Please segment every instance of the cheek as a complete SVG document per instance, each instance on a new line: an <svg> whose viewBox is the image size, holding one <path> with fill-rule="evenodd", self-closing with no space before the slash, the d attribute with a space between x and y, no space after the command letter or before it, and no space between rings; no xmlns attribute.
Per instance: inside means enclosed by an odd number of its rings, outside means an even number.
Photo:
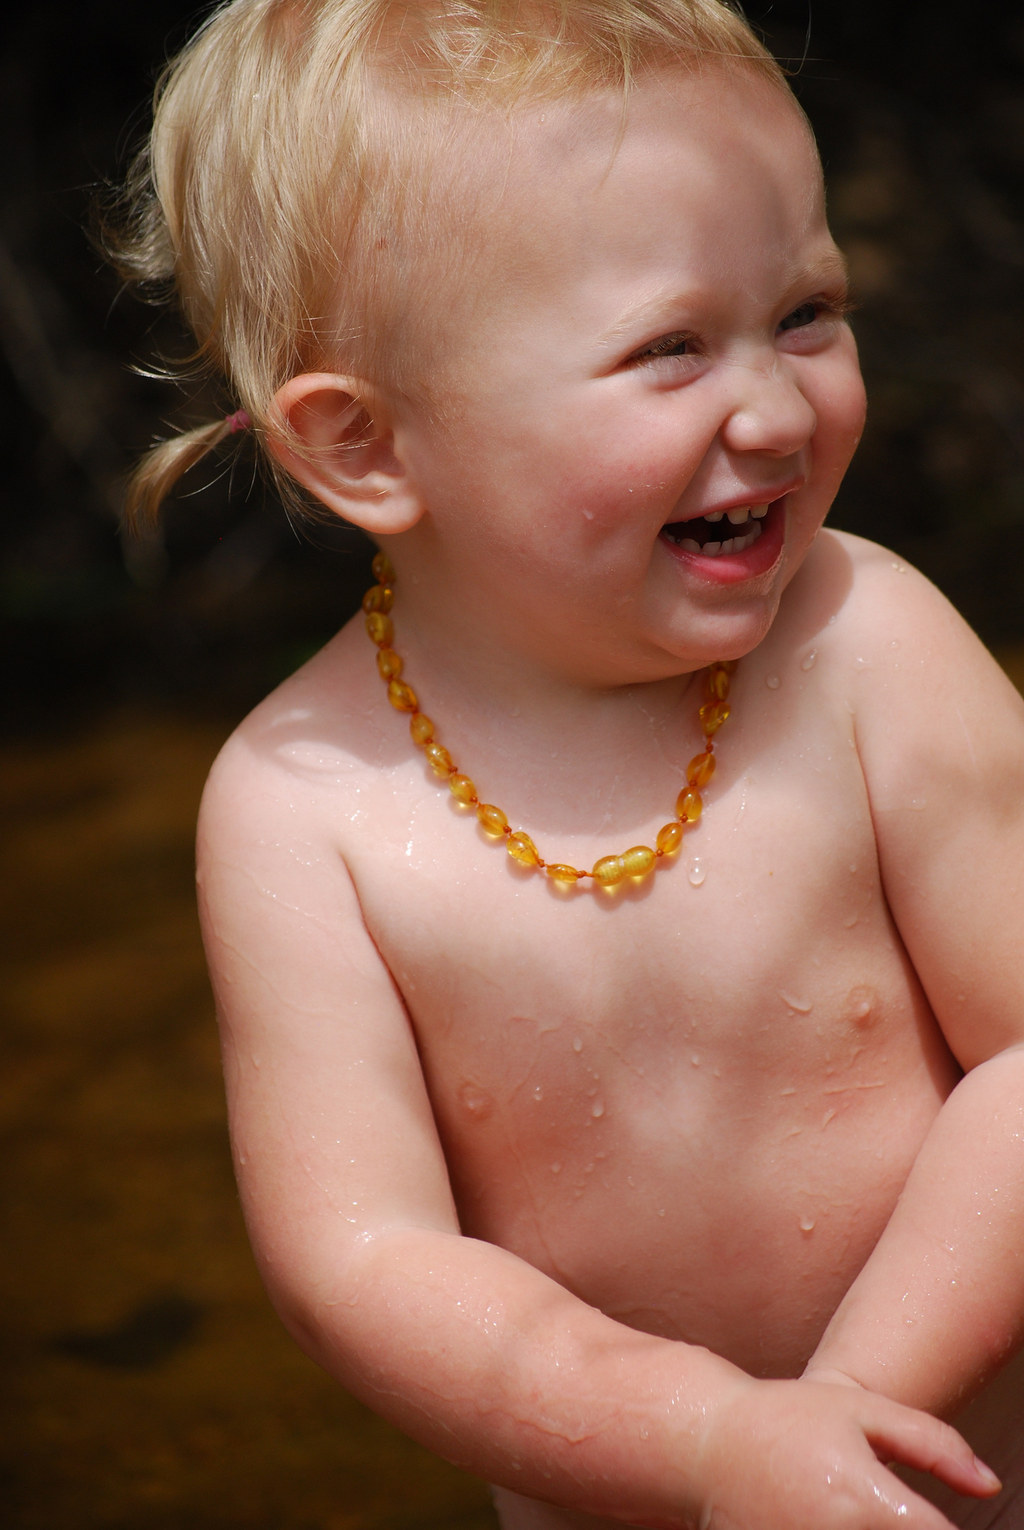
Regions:
<svg viewBox="0 0 1024 1530"><path fill-rule="evenodd" d="M860 440L865 425L867 403L864 385L859 366L855 344L851 333L847 346L837 358L823 389L823 402L819 417L820 423L827 423L830 434L834 436L836 450L849 460Z"/></svg>

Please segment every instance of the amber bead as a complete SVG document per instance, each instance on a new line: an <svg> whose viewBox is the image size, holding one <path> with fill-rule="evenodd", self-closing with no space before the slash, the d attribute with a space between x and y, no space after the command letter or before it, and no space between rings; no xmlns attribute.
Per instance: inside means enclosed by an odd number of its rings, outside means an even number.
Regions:
<svg viewBox="0 0 1024 1530"><path fill-rule="evenodd" d="M509 836L507 846L509 855L518 863L527 867L538 867L541 863L540 856L530 836L523 831L516 831Z"/></svg>
<svg viewBox="0 0 1024 1530"><path fill-rule="evenodd" d="M384 585L377 585L368 590L363 598L362 607L364 613L378 612L387 613L392 610L394 598L394 590Z"/></svg>
<svg viewBox="0 0 1024 1530"><path fill-rule="evenodd" d="M505 833L508 828L507 817L501 809L492 804L480 803L476 810L478 820L485 831L494 836L499 836Z"/></svg>
<svg viewBox="0 0 1024 1530"><path fill-rule="evenodd" d="M663 855L671 855L678 850L683 838L683 829L681 824L677 821L665 825L659 830L656 840L656 847L658 852Z"/></svg>
<svg viewBox="0 0 1024 1530"><path fill-rule="evenodd" d="M389 681L387 693L390 704L398 710L408 712L418 712L418 701L415 693L409 685L399 679L393 679Z"/></svg>
<svg viewBox="0 0 1024 1530"><path fill-rule="evenodd" d="M699 710L700 720L705 734L709 736L715 733L724 723L728 718L731 710L727 701L719 700L702 706Z"/></svg>
<svg viewBox="0 0 1024 1530"><path fill-rule="evenodd" d="M428 742L425 747L425 753L432 768L439 776L450 776L454 770L454 764L447 749L435 742Z"/></svg>
<svg viewBox="0 0 1024 1530"><path fill-rule="evenodd" d="M379 646L387 646L391 644L394 634L393 625L389 616L382 612L372 611L366 615L366 629L372 641Z"/></svg>
<svg viewBox="0 0 1024 1530"><path fill-rule="evenodd" d="M628 873L623 857L619 855L609 855L597 860L592 869L592 875L595 882L604 887L612 887L623 881Z"/></svg>
<svg viewBox="0 0 1024 1530"><path fill-rule="evenodd" d="M561 863L547 865L545 869L547 876L553 880L564 883L575 883L583 877L584 873L569 865Z"/></svg>
<svg viewBox="0 0 1024 1530"><path fill-rule="evenodd" d="M449 777L448 785L453 795L461 802L469 804L476 800L477 794L474 782L466 775L456 772Z"/></svg>
<svg viewBox="0 0 1024 1530"><path fill-rule="evenodd" d="M656 863L656 856L654 851L646 846L635 846L624 852L620 858L624 865L627 875L633 877L641 877L649 873Z"/></svg>
<svg viewBox="0 0 1024 1530"><path fill-rule="evenodd" d="M383 647L378 650L377 663L379 674L386 681L396 679L401 675L403 667L403 660L392 648Z"/></svg>
<svg viewBox="0 0 1024 1530"><path fill-rule="evenodd" d="M699 792L688 786L679 795L676 805L677 817L686 824L696 823L701 817L703 805Z"/></svg>
<svg viewBox="0 0 1024 1530"><path fill-rule="evenodd" d="M706 681L706 692L711 700L726 700L728 696L730 687L730 675L721 665L714 665L708 671Z"/></svg>
<svg viewBox="0 0 1024 1530"><path fill-rule="evenodd" d="M432 742L434 738L434 725L432 720L424 714L417 712L410 718L410 733L415 744L419 747L424 747Z"/></svg>
<svg viewBox="0 0 1024 1530"><path fill-rule="evenodd" d="M395 572L390 560L384 552L378 552L374 557L371 565L375 578L382 584L391 585L395 580Z"/></svg>
<svg viewBox="0 0 1024 1530"><path fill-rule="evenodd" d="M714 774L716 764L715 757L709 750L691 759L687 768L686 777L690 786L700 789L707 785Z"/></svg>

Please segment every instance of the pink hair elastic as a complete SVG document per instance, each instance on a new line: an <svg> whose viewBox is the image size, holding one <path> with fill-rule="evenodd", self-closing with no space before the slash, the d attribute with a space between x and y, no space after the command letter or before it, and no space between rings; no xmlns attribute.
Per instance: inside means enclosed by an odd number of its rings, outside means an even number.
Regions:
<svg viewBox="0 0 1024 1530"><path fill-rule="evenodd" d="M236 412L226 417L225 424L228 434L234 434L244 432L251 427L251 419L249 415L243 408Z"/></svg>

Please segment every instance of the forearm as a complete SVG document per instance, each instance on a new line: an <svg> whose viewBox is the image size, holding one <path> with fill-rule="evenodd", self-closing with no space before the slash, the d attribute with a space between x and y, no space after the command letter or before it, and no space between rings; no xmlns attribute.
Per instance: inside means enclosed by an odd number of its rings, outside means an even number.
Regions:
<svg viewBox="0 0 1024 1530"><path fill-rule="evenodd" d="M982 1064L963 1079L936 1118L885 1233L832 1320L807 1370L812 1375L835 1370L870 1388L915 1407L942 1414L954 1412L1007 1359L1024 1336L1024 1049L1018 1046Z"/></svg>
<svg viewBox="0 0 1024 1530"><path fill-rule="evenodd" d="M283 1315L304 1348L361 1399L428 1447L487 1480L572 1508L672 1530L697 1520L699 1463L706 1420L733 1385L748 1385L743 1373L702 1349L638 1333L606 1317L512 1255L487 1244L427 1229L388 1232L365 1247L340 1299L322 1300L315 1311L278 1300Z"/></svg>

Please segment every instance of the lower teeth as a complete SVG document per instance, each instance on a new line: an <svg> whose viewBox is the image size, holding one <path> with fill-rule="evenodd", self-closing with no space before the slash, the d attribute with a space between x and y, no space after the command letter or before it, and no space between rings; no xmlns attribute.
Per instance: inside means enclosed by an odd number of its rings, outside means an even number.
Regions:
<svg viewBox="0 0 1024 1530"><path fill-rule="evenodd" d="M740 553L755 543L761 535L763 528L760 521L755 521L750 530L744 535L723 541L709 541L702 545L692 538L670 538L674 543L683 550L714 558L721 555Z"/></svg>

